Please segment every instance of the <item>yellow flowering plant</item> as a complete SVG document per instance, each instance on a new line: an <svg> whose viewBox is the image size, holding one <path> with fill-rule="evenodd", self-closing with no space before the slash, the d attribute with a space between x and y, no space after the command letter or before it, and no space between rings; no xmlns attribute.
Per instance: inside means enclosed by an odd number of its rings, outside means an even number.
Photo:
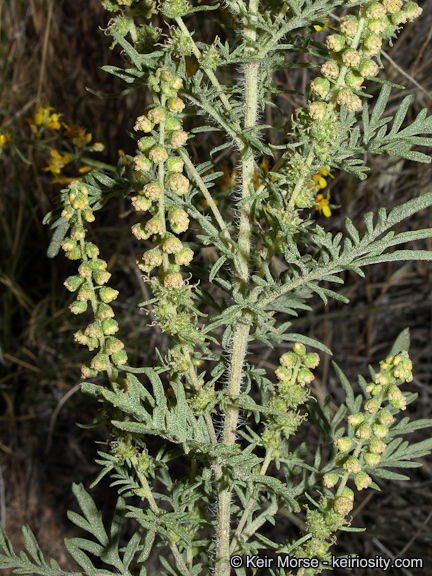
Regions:
<svg viewBox="0 0 432 576"><path fill-rule="evenodd" d="M123 153L115 169L91 171L61 190L61 204L44 219L54 230L49 257L63 250L75 268L64 284L76 297L69 308L86 325L75 332L75 341L92 352L82 368L82 391L102 404L97 421L111 432L106 448L98 453L99 472L93 487L106 475L119 494L109 530L89 492L81 484L73 487L82 513L70 512L69 519L89 535L64 542L82 574L163 575L245 575L265 567L270 575L314 576L332 567L332 551L340 532L360 530L351 525L359 491L378 489L377 478L404 480L408 478L387 468L417 466L415 459L430 453L432 441L404 443L401 436L432 425L430 420L413 421L400 415L416 397L409 390L413 375L408 332L402 332L376 372L371 367L369 382L360 376L358 394L338 366L334 366L346 399L335 409L315 398L313 386L322 354L332 354L326 344L295 331L292 319L310 310L311 297L349 302L337 288L346 270L364 277L365 266L412 259L432 260L428 250L407 250L400 246L432 237L432 230L400 231L399 223L432 205L432 193L417 194L392 210L365 214L359 228L347 217L343 234L325 230L321 224L331 222L330 181L338 170L366 179L366 156L380 153L427 164L431 158L413 147L431 146L432 119L424 109L408 124L411 96L405 97L393 117L386 110L393 85L378 76L383 67L379 52L422 12L412 0L357 1L337 0L256 1L227 0L225 9L202 1L103 0L110 17L107 31L127 62L125 68L105 67L130 89L145 90L149 98L130 128L134 153ZM163 334L168 345L157 352L153 366L129 367L127 338L115 318L116 291L108 285L111 275L89 230L96 227L97 211L115 196L129 199L133 216L131 228L138 272L151 297L139 307L152 315L153 327ZM4 531L0 530L0 566L51 576L67 574L52 560L48 563L29 528L23 530L27 554L16 555ZM280 70L310 67L311 77L302 106L289 115L275 105L281 87L273 81ZM60 128L59 118L51 108L41 108L30 124L36 136ZM64 133L76 150L87 150L91 139L84 129L66 124ZM51 149L48 170L58 177L76 156ZM275 536L268 528L282 517L298 518L303 530ZM249 353L253 344L279 352L272 372ZM314 425L323 444L315 450L299 438L299 429ZM194 13L205 12L215 33L209 44L201 28L193 29ZM281 116L274 126L262 124L259 113L269 105ZM366 104L372 82L383 84L373 105ZM330 29L322 19L341 9L340 23ZM125 516L136 526L123 542L122 522ZM211 264L200 258L201 250L210 247L216 256ZM278 139L264 137L269 129L278 133ZM268 551L279 558L273 566ZM231 166L219 156L230 155Z"/></svg>

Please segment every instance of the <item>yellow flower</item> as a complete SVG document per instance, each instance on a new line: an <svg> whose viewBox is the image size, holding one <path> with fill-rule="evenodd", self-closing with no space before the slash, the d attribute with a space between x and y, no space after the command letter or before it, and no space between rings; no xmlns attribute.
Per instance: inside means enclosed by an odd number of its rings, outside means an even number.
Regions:
<svg viewBox="0 0 432 576"><path fill-rule="evenodd" d="M55 109L49 106L45 107L39 105L34 118L28 118L26 119L32 131L36 138L40 138L45 128L55 130L60 130L60 124L59 119L60 115L56 113L51 114L49 113Z"/></svg>
<svg viewBox="0 0 432 576"><path fill-rule="evenodd" d="M57 150L50 148L51 160L47 167L42 170L49 171L53 174L59 174L64 166L71 162L74 158L69 154L61 155Z"/></svg>
<svg viewBox="0 0 432 576"><path fill-rule="evenodd" d="M9 141L11 140L11 134L8 132L1 132L0 130L0 149Z"/></svg>
<svg viewBox="0 0 432 576"><path fill-rule="evenodd" d="M330 193L328 190L326 198L322 193L317 194L315 198L315 209L321 213L326 217L330 217L331 215L331 210L329 205L330 201Z"/></svg>
<svg viewBox="0 0 432 576"><path fill-rule="evenodd" d="M82 127L77 124L72 124L69 126L66 124L62 124L66 129L64 134L69 140L72 144L78 148L81 148L90 142L92 138L92 134L90 133L86 134L86 128Z"/></svg>

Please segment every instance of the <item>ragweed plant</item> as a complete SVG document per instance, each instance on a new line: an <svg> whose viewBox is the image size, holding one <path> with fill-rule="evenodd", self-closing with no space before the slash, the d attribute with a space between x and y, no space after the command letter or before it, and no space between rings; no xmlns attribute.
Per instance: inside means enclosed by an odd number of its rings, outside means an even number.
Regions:
<svg viewBox="0 0 432 576"><path fill-rule="evenodd" d="M415 397L408 389L412 376L408 335L403 332L370 380L358 379L363 393L357 395L339 367L334 366L347 399L335 412L315 400L311 387L321 357L312 348L331 354L324 344L292 331L291 318L310 308L307 302L316 294L324 301L348 299L328 285L342 283L346 270L362 276L364 266L411 259L432 260L430 252L397 248L408 242L432 237L431 229L395 233L391 228L432 204L432 193L422 194L391 210L365 214L359 229L346 217L344 234L327 232L312 219L314 208L331 217L328 180L338 169L366 179L368 154L387 154L427 164L430 157L412 147L431 146L432 120L423 109L409 125L406 120L411 98L405 97L393 118L385 113L392 85L380 78L380 53L402 28L421 14L421 8L412 1L353 2L341 0L256 1L228 0L226 10L214 4L167 0L157 7L151 0L103 1L111 16L106 32L122 50L127 68L105 67L131 90L147 90L152 100L129 128L136 145L135 155L124 155L113 173L92 172L61 192L62 205L45 218L55 229L49 255L54 256L61 247L78 268L64 283L76 296L70 311L85 318L86 326L77 331L74 338L94 354L83 367L83 392L98 399L103 407L97 419L111 430L109 450L98 454L101 471L94 483L109 475L119 495L110 530L106 529L91 496L81 485L73 488L83 514L70 513L70 520L91 535L65 541L69 551L84 574L150 575L158 548L162 575L247 574L243 558L268 550L290 555L283 567L270 567L269 574L315 575L330 567L332 548L341 530L349 531L358 490L379 489L374 478L408 479L387 468L417 466L412 460L430 452L431 440L410 444L401 436L432 424L429 420L413 421L398 416ZM140 307L151 311L154 322L169 339L169 348L158 352L158 364L150 367L128 367L127 342L118 338L114 311L117 292L108 286L110 275L96 245L86 239L87 227L95 226L95 214L112 196L128 197L137 216L130 230L139 246L135 262L153 297ZM274 81L279 71L305 67L304 56L309 54L312 78L305 97L307 104L287 118L281 109L279 125L269 127L260 122L260 111L274 104L281 87ZM1 565L17 567L21 573L65 574L53 560L48 565L29 528L23 529L27 554L17 555L3 532ZM304 518L304 530L296 537L269 539L266 529L282 512ZM247 351L254 340L282 351L274 375L250 360ZM297 432L309 416L331 450L308 455L308 444L296 442ZM193 25L197 12L203 12L215 31L209 43ZM136 522L136 531L126 544L121 538L124 515ZM202 247L211 247L217 258L210 267L196 257ZM339 8L345 10L336 29L327 27L323 19ZM372 81L384 84L373 107L366 103ZM266 131L280 127L279 142L265 140ZM201 133L212 133L210 151L199 141ZM231 154L233 168L220 163L217 154ZM150 437L162 439L155 449ZM286 261L283 271L274 263Z"/></svg>

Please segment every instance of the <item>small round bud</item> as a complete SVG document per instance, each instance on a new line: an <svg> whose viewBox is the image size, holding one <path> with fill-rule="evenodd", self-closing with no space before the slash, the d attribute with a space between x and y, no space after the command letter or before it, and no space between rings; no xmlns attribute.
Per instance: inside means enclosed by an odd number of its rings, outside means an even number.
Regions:
<svg viewBox="0 0 432 576"><path fill-rule="evenodd" d="M182 86L183 82L181 78L180 77L176 77L172 79L171 83L171 87L175 90L179 90Z"/></svg>
<svg viewBox="0 0 432 576"><path fill-rule="evenodd" d="M378 66L374 61L370 60L363 60L360 65L358 69L359 73L364 77L373 77L377 75L379 71L379 67Z"/></svg>
<svg viewBox="0 0 432 576"><path fill-rule="evenodd" d="M143 223L138 223L131 227L132 234L139 240L147 240L153 232L147 230L146 227L147 226Z"/></svg>
<svg viewBox="0 0 432 576"><path fill-rule="evenodd" d="M181 131L175 131L172 135L170 141L171 146L174 148L178 148L184 145L188 139L188 135L185 131L179 130Z"/></svg>
<svg viewBox="0 0 432 576"><path fill-rule="evenodd" d="M369 452L376 454L380 454L384 452L387 448L387 444L376 437L375 437L371 439L371 440L368 448Z"/></svg>
<svg viewBox="0 0 432 576"><path fill-rule="evenodd" d="M314 94L319 97L324 98L327 96L330 89L330 84L328 79L326 78L319 77L314 79L311 83L311 89Z"/></svg>
<svg viewBox="0 0 432 576"><path fill-rule="evenodd" d="M367 412L371 414L375 413L378 410L379 406L379 401L376 399L369 399L364 402L364 407Z"/></svg>
<svg viewBox="0 0 432 576"><path fill-rule="evenodd" d="M62 249L66 252L70 252L76 248L78 246L77 245L76 241L68 237L66 237L61 243Z"/></svg>
<svg viewBox="0 0 432 576"><path fill-rule="evenodd" d="M291 369L284 366L280 366L275 370L275 374L278 379L282 382L288 383L291 381L292 375L292 371Z"/></svg>
<svg viewBox="0 0 432 576"><path fill-rule="evenodd" d="M156 107L151 109L147 112L148 119L155 124L163 123L165 120L165 111L160 107Z"/></svg>
<svg viewBox="0 0 432 576"><path fill-rule="evenodd" d="M365 14L368 19L383 19L386 15L386 9L383 4L381 4L377 2L369 2L365 7Z"/></svg>
<svg viewBox="0 0 432 576"><path fill-rule="evenodd" d="M156 163L160 162L164 162L168 159L168 154L164 147L156 146L150 150L148 155L149 155L150 160L151 160Z"/></svg>
<svg viewBox="0 0 432 576"><path fill-rule="evenodd" d="M90 278L92 274L92 271L90 267L87 263L84 263L80 265L78 269L79 275L83 278Z"/></svg>
<svg viewBox="0 0 432 576"><path fill-rule="evenodd" d="M125 365L127 363L128 359L127 354L124 349L119 351L112 354L111 358L114 364L117 366Z"/></svg>
<svg viewBox="0 0 432 576"><path fill-rule="evenodd" d="M348 416L348 423L356 427L360 426L364 421L365 419L365 414L363 413L356 413L358 414Z"/></svg>
<svg viewBox="0 0 432 576"><path fill-rule="evenodd" d="M279 362L284 366L288 368L292 368L296 365L298 361L298 357L296 353L294 352L289 352L284 354L280 357Z"/></svg>
<svg viewBox="0 0 432 576"><path fill-rule="evenodd" d="M174 192L179 195L183 195L188 192L190 182L184 175L176 173L169 177L168 181L168 185L170 189Z"/></svg>
<svg viewBox="0 0 432 576"><path fill-rule="evenodd" d="M357 473L361 471L361 465L359 460L355 457L351 457L344 463L343 467L347 472L352 473Z"/></svg>
<svg viewBox="0 0 432 576"><path fill-rule="evenodd" d="M170 273L165 276L164 281L164 285L168 290L172 290L180 288L184 283L183 279L180 273Z"/></svg>
<svg viewBox="0 0 432 576"><path fill-rule="evenodd" d="M137 117L134 129L136 131L140 130L146 132L144 133L148 133L153 129L154 125L147 116L144 115Z"/></svg>
<svg viewBox="0 0 432 576"><path fill-rule="evenodd" d="M115 334L118 330L119 329L118 324L115 320L111 318L108 318L103 320L102 325L103 333L108 336Z"/></svg>
<svg viewBox="0 0 432 576"><path fill-rule="evenodd" d="M106 354L98 353L92 360L90 364L90 367L94 370L95 370L99 372L107 369L109 365L109 362L108 357Z"/></svg>
<svg viewBox="0 0 432 576"><path fill-rule="evenodd" d="M343 18L345 17L341 18L341 24L340 28L343 35L349 38L353 38L356 34L358 27L358 23L357 19L348 17Z"/></svg>
<svg viewBox="0 0 432 576"><path fill-rule="evenodd" d="M143 263L147 266L152 269L153 268L161 265L163 260L162 254L158 248L155 248L144 253L141 258Z"/></svg>
<svg viewBox="0 0 432 576"><path fill-rule="evenodd" d="M191 263L193 259L194 253L190 248L185 247L177 253L175 257L175 261L178 265L183 266L187 266Z"/></svg>
<svg viewBox="0 0 432 576"><path fill-rule="evenodd" d="M367 36L363 42L363 53L366 55L373 56L377 55L380 51L382 46L382 41L377 34L372 33Z"/></svg>
<svg viewBox="0 0 432 576"><path fill-rule="evenodd" d="M353 442L352 438L347 437L343 437L338 439L334 442L334 443L340 452L347 452L352 448Z"/></svg>
<svg viewBox="0 0 432 576"><path fill-rule="evenodd" d="M365 465L370 467L377 466L381 461L381 456L378 454L373 453L369 452L365 452L364 459Z"/></svg>
<svg viewBox="0 0 432 576"><path fill-rule="evenodd" d="M97 270L93 272L93 278L96 284L100 286L101 286L107 283L111 277L111 275L108 271L104 270Z"/></svg>
<svg viewBox="0 0 432 576"><path fill-rule="evenodd" d="M103 336L102 325L100 321L96 321L92 323L85 329L84 333L89 337L92 338L100 338Z"/></svg>
<svg viewBox="0 0 432 576"><path fill-rule="evenodd" d="M367 489L372 482L372 478L367 474L365 472L361 472L355 475L354 481L356 485L356 488L360 491L364 489Z"/></svg>
<svg viewBox="0 0 432 576"><path fill-rule="evenodd" d="M354 505L352 500L348 498L341 497L337 497L334 503L334 508L337 513L343 516L346 516L352 510Z"/></svg>
<svg viewBox="0 0 432 576"><path fill-rule="evenodd" d="M349 70L345 78L345 81L348 87L358 90L362 87L364 80L363 76L359 73L354 71L355 70Z"/></svg>
<svg viewBox="0 0 432 576"><path fill-rule="evenodd" d="M381 34L386 28L386 24L383 20L379 19L373 19L375 20L370 20L368 24L368 29L375 34Z"/></svg>
<svg viewBox="0 0 432 576"><path fill-rule="evenodd" d="M314 120L321 120L325 117L326 113L326 107L324 103L322 102L312 102L308 107L308 112L310 117Z"/></svg>
<svg viewBox="0 0 432 576"><path fill-rule="evenodd" d="M168 115L165 124L165 128L167 132L181 130L181 124L174 116L170 115Z"/></svg>
<svg viewBox="0 0 432 576"><path fill-rule="evenodd" d="M311 371L306 367L302 367L299 371L298 373L297 380L300 385L307 385L311 383L315 378L315 377Z"/></svg>
<svg viewBox="0 0 432 576"><path fill-rule="evenodd" d="M361 425L356 431L355 436L360 439L368 439L371 437L371 433L370 426L365 424L366 425Z"/></svg>
<svg viewBox="0 0 432 576"><path fill-rule="evenodd" d="M134 207L136 211L141 211L145 212L149 210L152 204L152 202L149 198L139 195L141 196L136 196L131 199L132 206Z"/></svg>
<svg viewBox="0 0 432 576"><path fill-rule="evenodd" d="M77 300L81 301L88 300L92 300L94 294L94 290L92 288L88 283L84 283L81 287L79 291L77 296Z"/></svg>
<svg viewBox="0 0 432 576"><path fill-rule="evenodd" d="M387 410L383 409L379 411L378 418L378 419L380 423L386 426L388 426L393 423L395 419L394 419L393 415Z"/></svg>
<svg viewBox="0 0 432 576"><path fill-rule="evenodd" d="M401 0L382 0L382 3L385 8L389 14L393 14L401 10L403 6L403 1Z"/></svg>
<svg viewBox="0 0 432 576"><path fill-rule="evenodd" d="M73 210L72 206L65 206L61 213L61 216L67 220L70 220L72 217L74 213L74 208Z"/></svg>
<svg viewBox="0 0 432 576"><path fill-rule="evenodd" d="M327 61L322 65L320 70L322 75L326 78L336 80L339 74L339 68L336 62L332 61Z"/></svg>
<svg viewBox="0 0 432 576"><path fill-rule="evenodd" d="M328 473L323 476L323 485L327 488L331 488L335 486L339 480L339 475L335 473Z"/></svg>
<svg viewBox="0 0 432 576"><path fill-rule="evenodd" d="M295 342L292 348L293 350L297 355L297 356L301 357L305 356L306 352L306 348L303 343L297 342Z"/></svg>
<svg viewBox="0 0 432 576"><path fill-rule="evenodd" d="M148 199L153 201L160 197L160 196L162 192L161 188L159 184L155 182L151 182L151 183L146 184L143 189L143 193Z"/></svg>
<svg viewBox="0 0 432 576"><path fill-rule="evenodd" d="M179 252L183 247L183 246L182 242L178 239L174 237L173 237L166 239L162 246L162 251L168 254L175 254Z"/></svg>
<svg viewBox="0 0 432 576"><path fill-rule="evenodd" d="M307 353L304 358L303 363L304 361L304 364L307 368L314 369L318 366L320 362L320 358L318 354L316 353Z"/></svg>
<svg viewBox="0 0 432 576"><path fill-rule="evenodd" d="M179 234L188 230L190 221L187 213L183 209L179 208L174 208L169 210L168 217L171 228L174 232Z"/></svg>
<svg viewBox="0 0 432 576"><path fill-rule="evenodd" d="M145 173L149 171L151 167L151 162L146 156L142 155L138 155L133 158L135 170L136 170L140 172Z"/></svg>
<svg viewBox="0 0 432 576"><path fill-rule="evenodd" d="M100 252L98 247L94 244L90 242L86 242L85 245L85 249L86 253L89 258L93 259L97 258Z"/></svg>
<svg viewBox="0 0 432 576"><path fill-rule="evenodd" d="M348 487L345 486L343 489L341 496L345 498L349 498L350 500L354 501L354 494L353 490Z"/></svg>
<svg viewBox="0 0 432 576"><path fill-rule="evenodd" d="M93 213L93 211L90 207L86 207L82 212L82 215L85 221L90 223L95 221L95 217Z"/></svg>
<svg viewBox="0 0 432 576"><path fill-rule="evenodd" d="M118 296L119 292L109 287L104 286L100 288L99 294L100 298L103 302L107 304L115 300Z"/></svg>
<svg viewBox="0 0 432 576"><path fill-rule="evenodd" d="M111 306L102 302L103 303L99 303L97 310L96 317L99 320L103 320L106 318L113 318L114 316L114 312Z"/></svg>
<svg viewBox="0 0 432 576"><path fill-rule="evenodd" d="M178 98L173 98L168 101L168 106L169 110L176 113L180 113L184 110L185 106L185 105L182 99L177 97Z"/></svg>
<svg viewBox="0 0 432 576"><path fill-rule="evenodd" d="M76 315L84 313L87 309L87 301L75 301L70 304L69 308L72 314Z"/></svg>
<svg viewBox="0 0 432 576"><path fill-rule="evenodd" d="M338 93L337 98L337 103L340 105L345 105L348 110L353 111L359 111L362 107L362 103L360 99L349 90L343 89Z"/></svg>
<svg viewBox="0 0 432 576"><path fill-rule="evenodd" d="M89 363L85 363L81 368L81 377L82 379L86 379L93 378L97 376L98 372L97 370L91 368Z"/></svg>
<svg viewBox="0 0 432 576"><path fill-rule="evenodd" d="M358 51L353 49L348 49L344 51L342 55L342 59L343 63L347 66L353 67L357 67L360 63L361 61L361 57Z"/></svg>
<svg viewBox="0 0 432 576"><path fill-rule="evenodd" d="M384 425L380 423L375 423L373 426L373 432L376 437L380 439L388 436L389 432L388 428Z"/></svg>
<svg viewBox="0 0 432 576"><path fill-rule="evenodd" d="M120 340L114 337L108 337L105 343L105 349L106 353L111 355L123 349L124 347L124 343Z"/></svg>
<svg viewBox="0 0 432 576"><path fill-rule="evenodd" d="M138 147L141 152L146 152L150 150L156 143L156 138L153 136L146 136L148 137L143 137L139 139L137 143Z"/></svg>
<svg viewBox="0 0 432 576"><path fill-rule="evenodd" d="M152 217L145 225L145 230L151 234L151 235L155 234L159 234L163 232L163 225L160 221L158 217Z"/></svg>
<svg viewBox="0 0 432 576"><path fill-rule="evenodd" d="M166 167L169 172L181 173L183 171L184 165L184 161L177 157L169 157L166 163Z"/></svg>
<svg viewBox="0 0 432 576"><path fill-rule="evenodd" d="M402 13L407 17L408 21L412 21L417 18L422 14L423 10L416 2L409 1L405 3Z"/></svg>
<svg viewBox="0 0 432 576"><path fill-rule="evenodd" d="M326 39L326 43L329 49L335 52L340 52L345 46L345 40L344 36L336 34L334 35L329 35Z"/></svg>
<svg viewBox="0 0 432 576"><path fill-rule="evenodd" d="M68 277L64 283L64 286L71 292L75 292L83 284L84 280L81 276L74 275L76 276L72 276Z"/></svg>
<svg viewBox="0 0 432 576"><path fill-rule="evenodd" d="M83 226L79 224L75 224L72 229L71 234L71 238L74 240L80 240L85 238L85 230Z"/></svg>

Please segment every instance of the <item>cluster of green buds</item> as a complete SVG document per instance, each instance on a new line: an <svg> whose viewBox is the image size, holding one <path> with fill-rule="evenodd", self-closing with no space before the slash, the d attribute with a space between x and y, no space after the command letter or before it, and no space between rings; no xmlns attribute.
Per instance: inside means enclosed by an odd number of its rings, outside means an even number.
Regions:
<svg viewBox="0 0 432 576"><path fill-rule="evenodd" d="M341 480L334 502L334 508L339 514L346 515L353 509L354 493L346 484L349 477L353 479L357 490L367 489L373 480L363 469L363 465L370 469L380 464L382 456L387 447L385 440L389 435L389 428L395 420L394 414L406 409L406 399L398 385L412 380L412 362L405 350L380 362L380 371L374 375L374 381L367 385L366 392L371 396L365 400L363 404L364 411L349 416L348 421L355 430L354 435L338 438L335 442L338 452L335 463L342 469L342 476L336 472L328 473L322 478L325 488L332 488Z"/></svg>
<svg viewBox="0 0 432 576"><path fill-rule="evenodd" d="M380 2L372 0L360 5L360 9L354 13L341 18L340 28L339 32L327 36L326 42L331 58L322 65L320 77L314 79L310 84L314 102L309 105L309 116L314 120L321 120L326 117L327 112L336 106L345 105L349 111L359 111L362 107L362 101L354 92L361 89L366 79L376 76L379 70L378 64L375 60L379 55L384 40L394 37L402 24L415 19L421 15L422 10L415 2L400 0L384 0Z"/></svg>
<svg viewBox="0 0 432 576"><path fill-rule="evenodd" d="M189 191L190 183L188 179L183 173L184 163L177 152L187 141L189 135L182 129L181 115L185 107L183 100L177 94L182 85L181 78L174 76L168 69L164 68L149 77L148 83L154 94L157 102L149 107L144 115L138 117L134 129L147 134L138 140L139 153L134 158L134 165L139 179L144 185L138 195L132 198L132 204L137 212L149 212L150 218L133 226L132 231L136 238L146 240L151 238L155 246L137 258L137 267L147 274L157 267L163 280L163 285L169 290L177 290L185 284L179 267L189 265L193 258L193 251L184 245L177 236L189 228L189 218L187 213L174 198L184 196ZM171 230L167 230L167 222Z"/></svg>
<svg viewBox="0 0 432 576"><path fill-rule="evenodd" d="M305 416L296 411L298 407L306 402L310 395L309 386L315 377L312 371L318 366L320 359L318 353L307 353L305 347L302 343L296 342L290 351L283 354L279 360L280 364L275 372L278 381L275 387L275 392L268 404L269 416L269 427L262 433L262 439L265 446L272 451L273 457L277 458L280 453L280 435L287 437L294 435L300 425L304 421Z"/></svg>
<svg viewBox="0 0 432 576"><path fill-rule="evenodd" d="M64 284L69 291L77 293L76 298L69 307L72 313L78 315L86 312L90 303L95 320L84 329L78 330L74 335L77 342L88 347L91 351L100 349L91 361L82 367L82 378L88 378L95 377L99 372L106 371L110 377L117 372L117 367L127 363L127 355L125 351L123 342L114 336L118 330L118 324L114 318L114 312L110 304L118 297L118 292L106 285L112 275L106 270L107 262L99 258L99 248L93 243L86 240L86 231L83 222L92 222L95 218L88 199L88 190L84 184L74 181L69 186L64 197L64 209L61 216L70 221L70 233L62 242L62 247L69 259L82 261L78 269L78 274L68 277Z"/></svg>

